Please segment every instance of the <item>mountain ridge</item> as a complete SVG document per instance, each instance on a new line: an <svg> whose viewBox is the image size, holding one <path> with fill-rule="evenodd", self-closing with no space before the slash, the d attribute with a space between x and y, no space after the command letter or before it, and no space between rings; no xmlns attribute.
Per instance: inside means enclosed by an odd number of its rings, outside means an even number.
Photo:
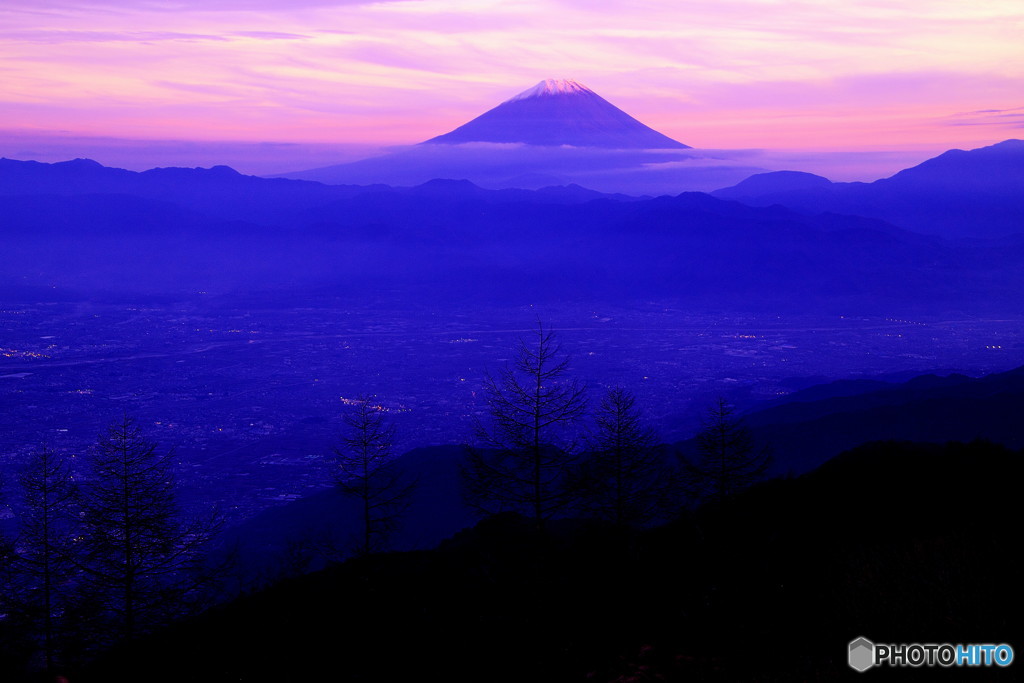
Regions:
<svg viewBox="0 0 1024 683"><path fill-rule="evenodd" d="M832 182L817 175L815 182L792 171L779 171L751 176L738 184L710 192L713 196L738 201L755 206L778 204L802 211L843 213L881 219L910 230L949 237L995 238L1024 233L1024 141L1012 139L970 150L950 150L890 176L870 183L854 182L850 183Z"/></svg>
<svg viewBox="0 0 1024 683"><path fill-rule="evenodd" d="M397 292L415 288L418 297L535 297L541 301L564 296L681 297L705 307L740 302L751 310L790 308L851 312L896 306L910 314L921 301L942 310L983 314L1012 309L1020 294L1024 240L965 246L903 229L876 218L747 205L697 192L643 199L603 195L572 187L544 191L486 190L464 180L435 180L413 188L326 185L240 175L226 169L176 169L140 173L79 164L83 176L96 175L99 180L69 182L69 166L7 161L0 163L0 215L5 215L9 254L0 273L12 286L46 286L148 287L160 292L251 287L329 287L342 292L369 276ZM113 257L133 250L147 259ZM19 168L32 176L18 181Z"/></svg>

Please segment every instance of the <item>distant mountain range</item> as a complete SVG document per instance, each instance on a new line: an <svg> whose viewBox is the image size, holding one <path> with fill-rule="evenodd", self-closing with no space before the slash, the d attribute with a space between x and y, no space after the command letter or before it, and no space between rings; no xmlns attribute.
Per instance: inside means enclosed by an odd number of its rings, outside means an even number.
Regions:
<svg viewBox="0 0 1024 683"><path fill-rule="evenodd" d="M882 219L904 228L925 233L959 237L995 237L1024 233L1024 140L1007 140L997 144L969 151L953 150L889 177L870 183L834 183L825 178L805 173L785 171L755 175L734 186L713 191L712 196L740 201L755 206L779 204L802 211L852 214Z"/></svg>
<svg viewBox="0 0 1024 683"><path fill-rule="evenodd" d="M1024 239L962 245L905 231L879 219L739 204L696 192L652 199L600 194L575 186L528 190L485 190L468 182L436 180L412 188L331 186L310 182L242 176L229 169L155 169L142 173L106 168L87 160L50 164L4 160L0 162L0 204L7 257L0 265L0 279L27 296L66 291L157 291L321 288L346 290L365 278L421 296L474 296L497 299L679 297L701 306L878 311L880 306L906 309L996 311L1016 307L1024 280Z"/></svg>
<svg viewBox="0 0 1024 683"><path fill-rule="evenodd" d="M470 199L493 203L578 203L610 196L575 185L543 188L539 191L514 190L488 191L467 182L434 180L409 188L393 187L381 184L363 185L327 185L320 183L243 175L225 165L208 168L156 168L142 172L106 167L88 158L50 164L31 161L0 159L0 197L36 197L50 195L65 197L91 195L125 195L162 202L174 203L216 219L249 221L262 225L278 225L294 221L295 213L371 193L387 193L429 198ZM611 197L630 201L625 194Z"/></svg>

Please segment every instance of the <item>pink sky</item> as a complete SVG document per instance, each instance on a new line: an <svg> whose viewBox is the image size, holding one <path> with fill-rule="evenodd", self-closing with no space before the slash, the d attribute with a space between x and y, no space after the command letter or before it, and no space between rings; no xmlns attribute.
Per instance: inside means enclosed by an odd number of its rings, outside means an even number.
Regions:
<svg viewBox="0 0 1024 683"><path fill-rule="evenodd" d="M1024 122L1024 4L1017 0L731 0L592 2L581 0L401 0L387 3L344 0L5 0L0 6L0 127L5 133L0 154L46 148L46 138L83 140L96 136L123 140L221 142L226 146L273 141L328 156L354 145L406 145L446 132L542 79L558 76L577 79L647 124L693 147L789 150L797 154L821 150L929 155L952 147L973 148L1020 135Z"/></svg>

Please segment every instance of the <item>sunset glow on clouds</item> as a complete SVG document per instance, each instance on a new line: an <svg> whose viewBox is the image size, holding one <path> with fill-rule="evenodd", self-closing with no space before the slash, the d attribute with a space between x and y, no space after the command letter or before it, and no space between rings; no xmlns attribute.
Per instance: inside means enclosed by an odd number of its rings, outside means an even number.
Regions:
<svg viewBox="0 0 1024 683"><path fill-rule="evenodd" d="M639 1L596 4L582 0L404 0L377 3L336 0L169 0L165 1L7 0L0 6L1 129L17 132L150 139L396 144L414 143L452 129L547 76L575 78L654 128L695 148L944 148L985 144L1019 135L1024 123L1024 5L1019 0L975 1L732 0L684 2Z"/></svg>

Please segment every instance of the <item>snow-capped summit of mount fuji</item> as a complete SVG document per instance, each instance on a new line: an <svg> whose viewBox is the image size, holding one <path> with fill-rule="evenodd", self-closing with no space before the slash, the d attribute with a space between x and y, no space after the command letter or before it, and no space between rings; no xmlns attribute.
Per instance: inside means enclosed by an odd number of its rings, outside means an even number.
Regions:
<svg viewBox="0 0 1024 683"><path fill-rule="evenodd" d="M547 146L591 147L609 149L684 149L689 147L650 128L601 97L584 85L569 79L547 79L509 99L485 113L448 133L427 140L425 144L456 144L472 142L513 143Z"/></svg>
<svg viewBox="0 0 1024 683"><path fill-rule="evenodd" d="M505 102L511 102L536 97L559 95L589 94L594 95L593 91L581 84L571 79L546 79L533 87L518 94Z"/></svg>

